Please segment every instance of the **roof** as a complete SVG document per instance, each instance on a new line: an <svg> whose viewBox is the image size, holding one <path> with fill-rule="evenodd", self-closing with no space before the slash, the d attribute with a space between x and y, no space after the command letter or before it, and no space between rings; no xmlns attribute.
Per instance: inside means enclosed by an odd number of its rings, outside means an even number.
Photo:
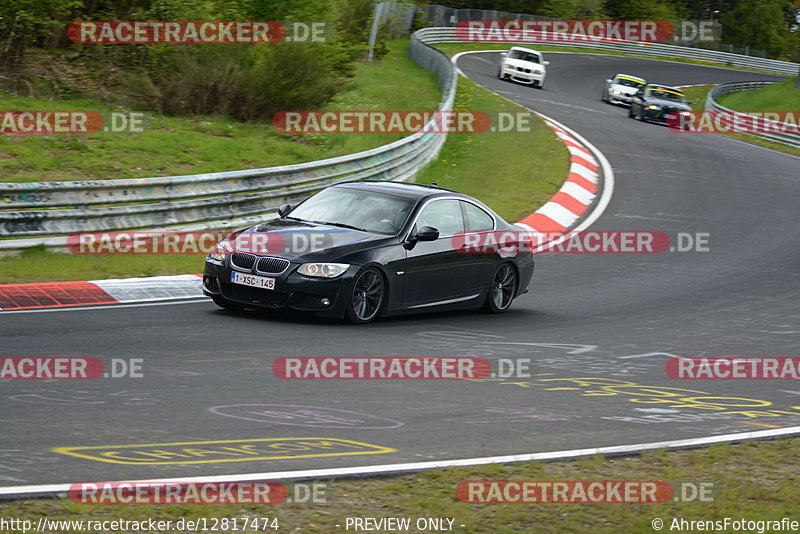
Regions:
<svg viewBox="0 0 800 534"><path fill-rule="evenodd" d="M665 90L677 93L683 95L683 91L678 88L675 87L658 84L647 84L647 89L652 89Z"/></svg>
<svg viewBox="0 0 800 534"><path fill-rule="evenodd" d="M640 77L635 76L622 73L618 73L613 77L618 78L626 79L643 83L646 83L646 80Z"/></svg>
<svg viewBox="0 0 800 534"><path fill-rule="evenodd" d="M331 187L342 187L355 188L367 190L409 198L413 198L417 199L438 194L461 194L429 185L417 184L411 184L399 182L381 181L375 181L373 182L348 182L335 185Z"/></svg>
<svg viewBox="0 0 800 534"><path fill-rule="evenodd" d="M508 50L519 50L534 53L540 55L542 55L542 53L536 50L524 47L517 46L513 46Z"/></svg>

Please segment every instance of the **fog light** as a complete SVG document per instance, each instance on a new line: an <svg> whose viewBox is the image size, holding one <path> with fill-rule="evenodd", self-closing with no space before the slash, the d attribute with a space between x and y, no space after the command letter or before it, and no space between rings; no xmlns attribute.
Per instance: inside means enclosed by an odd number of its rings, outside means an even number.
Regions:
<svg viewBox="0 0 800 534"><path fill-rule="evenodd" d="M330 300L327 298L322 298L320 302L322 306L324 306L326 307L330 305Z"/></svg>

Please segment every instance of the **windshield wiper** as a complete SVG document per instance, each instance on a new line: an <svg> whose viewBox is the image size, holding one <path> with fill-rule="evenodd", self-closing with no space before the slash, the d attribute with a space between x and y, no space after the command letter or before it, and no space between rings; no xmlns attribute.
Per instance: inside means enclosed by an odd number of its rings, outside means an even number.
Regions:
<svg viewBox="0 0 800 534"><path fill-rule="evenodd" d="M364 232L369 232L364 228L351 225L344 223L332 222L313 220L315 221L309 221L314 223L328 225L345 228L352 229Z"/></svg>

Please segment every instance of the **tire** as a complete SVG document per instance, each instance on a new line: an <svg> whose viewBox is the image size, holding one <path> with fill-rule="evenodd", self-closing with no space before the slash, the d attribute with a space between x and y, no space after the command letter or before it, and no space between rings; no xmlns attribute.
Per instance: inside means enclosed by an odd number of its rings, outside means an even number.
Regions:
<svg viewBox="0 0 800 534"><path fill-rule="evenodd" d="M628 117L634 119L632 118L636 118L635 117L633 109L633 106L630 106L628 112Z"/></svg>
<svg viewBox="0 0 800 534"><path fill-rule="evenodd" d="M346 305L345 320L355 324L364 324L370 322L380 315L386 301L386 284L380 272L373 268L369 268L357 273Z"/></svg>
<svg viewBox="0 0 800 534"><path fill-rule="evenodd" d="M244 305L234 302L225 299L221 297L212 297L212 299L217 306L226 310L231 311L242 311L245 307Z"/></svg>
<svg viewBox="0 0 800 534"><path fill-rule="evenodd" d="M497 314L506 312L510 307L516 293L518 281L518 277L515 267L510 263L504 263L499 266L494 275L484 304L482 310L489 313Z"/></svg>

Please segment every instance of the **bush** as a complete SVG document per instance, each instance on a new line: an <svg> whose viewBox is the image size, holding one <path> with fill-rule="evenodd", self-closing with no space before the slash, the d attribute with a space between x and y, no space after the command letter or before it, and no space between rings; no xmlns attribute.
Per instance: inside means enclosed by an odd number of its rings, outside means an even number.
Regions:
<svg viewBox="0 0 800 534"><path fill-rule="evenodd" d="M278 111L294 109L313 109L328 101L335 92L335 81L331 74L329 63L320 47L303 44L266 45L198 45L162 50L151 63L150 68L142 71L140 86L142 99L151 101L160 113L172 115L194 114L225 115L241 121L268 120Z"/></svg>

